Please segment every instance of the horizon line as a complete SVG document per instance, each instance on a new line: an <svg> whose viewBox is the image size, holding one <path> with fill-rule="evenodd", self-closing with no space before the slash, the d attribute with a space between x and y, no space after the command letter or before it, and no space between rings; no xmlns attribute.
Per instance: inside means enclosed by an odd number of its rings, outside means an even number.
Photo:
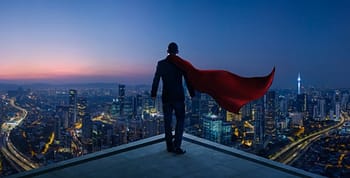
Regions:
<svg viewBox="0 0 350 178"><path fill-rule="evenodd" d="M32 85L47 85L56 86L73 85L77 85L106 84L116 84L114 85L122 84L128 86L151 86L152 84L148 82L121 82L116 80L114 81L69 81L63 82L51 81L47 81L33 80L35 81L29 80L4 80L0 79L0 85L15 85L21 87L21 86ZM310 85L306 87L305 86L303 87L305 91L305 88L310 89L310 88L325 89L350 89L350 87L316 87L312 85ZM274 86L269 89L270 90L294 90L298 91L296 87L278 87Z"/></svg>

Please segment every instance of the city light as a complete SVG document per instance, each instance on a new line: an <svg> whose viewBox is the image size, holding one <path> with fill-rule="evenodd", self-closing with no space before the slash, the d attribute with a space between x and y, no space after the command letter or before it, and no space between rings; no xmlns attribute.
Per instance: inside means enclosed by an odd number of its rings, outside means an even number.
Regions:
<svg viewBox="0 0 350 178"><path fill-rule="evenodd" d="M48 161L53 163L106 149L164 133L164 123L160 97L153 101L150 96L149 87L133 87L111 84L109 88L97 86L90 88L79 87L75 89L51 87L35 89L20 88L13 90L2 91L1 106L0 114L5 118L2 123L2 142L1 153L5 157L1 163L4 170L29 170L46 165ZM209 96L203 93L199 93L196 99L186 98L185 132L212 141L264 157L276 161L320 174L326 173L333 174L326 170L333 169L341 170L350 168L347 143L343 142L350 136L350 119L348 114L350 110L350 90L344 89L333 90L325 89L317 89L304 87L299 95L295 90L272 90L267 92L265 96L242 107L239 114L232 114L223 109ZM328 151L333 160L324 160L321 155L311 150L318 150L320 146ZM6 163L11 162L15 167ZM311 165L315 169L308 169ZM323 160L317 163L317 159Z"/></svg>

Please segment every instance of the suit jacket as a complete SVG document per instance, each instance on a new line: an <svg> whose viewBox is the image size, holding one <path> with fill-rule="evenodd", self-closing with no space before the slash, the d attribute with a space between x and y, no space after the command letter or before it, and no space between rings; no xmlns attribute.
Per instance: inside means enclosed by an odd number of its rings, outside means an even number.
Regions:
<svg viewBox="0 0 350 178"><path fill-rule="evenodd" d="M151 94L152 97L156 97L160 79L161 77L163 85L162 90L162 99L163 103L172 102L183 102L185 98L184 95L183 81L182 79L184 76L186 84L191 97L195 96L192 86L188 85L186 73L178 67L168 59L165 59L158 62L155 74L153 80Z"/></svg>

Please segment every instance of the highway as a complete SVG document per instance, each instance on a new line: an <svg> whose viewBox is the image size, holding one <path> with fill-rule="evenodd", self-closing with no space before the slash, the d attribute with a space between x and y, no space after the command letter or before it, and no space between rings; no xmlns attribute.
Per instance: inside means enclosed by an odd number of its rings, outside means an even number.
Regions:
<svg viewBox="0 0 350 178"><path fill-rule="evenodd" d="M340 127L344 124L345 120L349 119L349 117L346 113L342 112L342 114L340 118L340 122L335 125L325 129L312 134L305 137L299 140L288 145L278 152L272 157L269 159L280 162L287 164L291 163L302 154L304 150L308 147L315 141L324 134L334 129L336 129Z"/></svg>
<svg viewBox="0 0 350 178"><path fill-rule="evenodd" d="M25 109L15 105L15 103L14 99L10 99L9 102L11 106L21 111L21 113L13 118L11 118L9 122L3 124L2 126L2 130L1 137L1 151L4 155L5 157L16 170L19 171L25 170L26 171L33 169L38 168L40 165L32 161L26 156L17 150L15 146L14 146L9 138L10 133L12 129L21 124L22 121L26 118L28 113Z"/></svg>

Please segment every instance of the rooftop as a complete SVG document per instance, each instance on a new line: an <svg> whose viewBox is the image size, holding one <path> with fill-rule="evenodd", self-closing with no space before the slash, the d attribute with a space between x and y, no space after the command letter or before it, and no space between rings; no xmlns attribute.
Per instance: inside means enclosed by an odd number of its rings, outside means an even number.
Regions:
<svg viewBox="0 0 350 178"><path fill-rule="evenodd" d="M101 151L76 158L49 165L45 167L13 175L9 177L59 178L66 177L82 177L86 178L93 177L191 177L250 177L248 178L260 177L279 178L286 177L290 178L295 177L322 177L293 167L292 167L232 148L190 135L184 134L183 148L188 152L183 155L176 155L172 153L168 153L165 148L164 135L160 135Z"/></svg>

